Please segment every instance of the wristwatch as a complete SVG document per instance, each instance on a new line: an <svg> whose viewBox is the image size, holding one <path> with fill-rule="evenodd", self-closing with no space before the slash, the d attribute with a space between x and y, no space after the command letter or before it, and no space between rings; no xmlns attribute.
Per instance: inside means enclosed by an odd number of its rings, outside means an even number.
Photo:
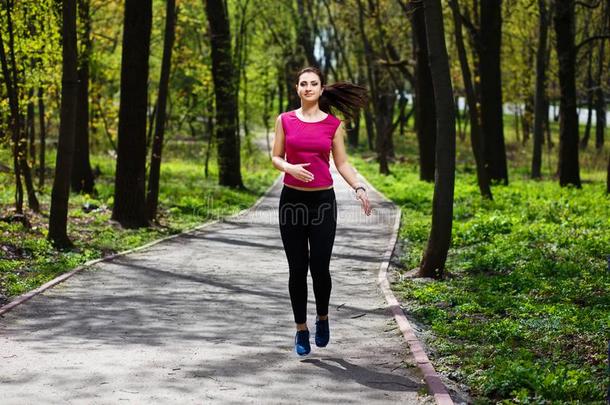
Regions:
<svg viewBox="0 0 610 405"><path fill-rule="evenodd" d="M366 189L362 186L358 186L354 188L354 192L357 193L358 190L361 189L366 192Z"/></svg>

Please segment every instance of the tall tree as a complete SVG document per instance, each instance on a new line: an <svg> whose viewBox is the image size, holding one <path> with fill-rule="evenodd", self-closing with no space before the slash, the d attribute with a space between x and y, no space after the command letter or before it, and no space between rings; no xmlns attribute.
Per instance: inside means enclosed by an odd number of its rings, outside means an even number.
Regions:
<svg viewBox="0 0 610 405"><path fill-rule="evenodd" d="M503 127L502 88L502 80L500 64L501 38L502 29L501 0L482 0L480 4L480 21L479 46L477 50L479 54L480 94L482 127L485 139L485 158L490 179L508 184L508 175Z"/></svg>
<svg viewBox="0 0 610 405"><path fill-rule="evenodd" d="M218 151L219 184L231 187L244 188L240 170L240 141L237 129L237 100L236 95L238 78L235 73L231 52L231 35L228 11L225 1L219 0L204 0L209 28L212 62L212 73L214 85L216 108L216 139Z"/></svg>
<svg viewBox="0 0 610 405"><path fill-rule="evenodd" d="M546 63L547 39L549 23L548 14L547 0L538 0L539 15L538 32L538 44L536 56L536 80L534 118L533 151L531 177L537 179L541 177L542 153L542 146L544 139L544 126L548 117L548 110L545 90L546 88L546 72L547 68Z"/></svg>
<svg viewBox="0 0 610 405"><path fill-rule="evenodd" d="M437 116L436 128L437 132L436 141L436 168L432 215L432 224L429 239L420 265L419 276L441 278L444 272L444 268L451 239L455 170L455 111L453 103L453 93L450 75L448 57L445 43L443 17L440 0L425 0L424 9L430 68L432 78Z"/></svg>
<svg viewBox="0 0 610 405"><path fill-rule="evenodd" d="M309 24L310 20L306 14L305 9L304 0L297 0L298 19L297 20L297 44L303 48L303 52L306 58L308 65L319 67L319 64L314 55L314 50L313 37L311 32L311 28Z"/></svg>
<svg viewBox="0 0 610 405"><path fill-rule="evenodd" d="M603 148L605 129L607 124L606 119L606 101L602 84L603 82L604 64L607 60L605 57L605 41L607 38L601 38L599 45L598 58L598 62L594 93L596 116L596 148L599 149ZM610 33L610 3L607 1L602 3L602 17L600 27L600 33Z"/></svg>
<svg viewBox="0 0 610 405"><path fill-rule="evenodd" d="M559 176L560 186L573 185L581 188L581 183L579 171L578 146L578 120L576 106L576 87L575 83L576 51L574 42L575 28L575 0L554 0L554 26L556 34L556 49L558 58L560 91L560 118Z"/></svg>
<svg viewBox="0 0 610 405"><path fill-rule="evenodd" d="M370 98L374 113L374 117L369 117L370 111L365 110L365 118L368 132L370 137L372 131L368 130L368 127L374 125L376 136L375 143L379 165L379 172L382 174L390 174L388 161L389 143L387 139L390 135L392 123L392 115L395 98L392 97L389 80L382 76L373 47L365 29L365 9L361 0L357 0L358 10L358 25L363 47L366 70L366 75L371 96Z"/></svg>
<svg viewBox="0 0 610 405"><path fill-rule="evenodd" d="M9 53L7 57L2 37L0 34L0 60L5 84L9 101L10 117L10 126L12 130L13 152L13 159L16 183L16 210L17 214L23 214L23 186L21 180L21 176L23 176L27 192L28 202L29 207L35 212L39 212L39 203L34 188L30 168L27 159L27 140L23 126L19 103L20 97L20 91L19 78L15 53L15 35L13 25L12 15L14 3L10 0L5 0L5 13L7 21L7 29L9 37L8 49Z"/></svg>
<svg viewBox="0 0 610 405"><path fill-rule="evenodd" d="M43 188L45 179L45 170L46 162L45 164L46 141L46 129L45 110L45 106L42 87L39 87L37 96L38 104L38 114L40 139L39 142L39 162L38 173L39 177L38 184L38 188Z"/></svg>
<svg viewBox="0 0 610 405"><path fill-rule="evenodd" d="M112 218L120 223L123 227L132 228L148 226L145 201L145 181L147 110L147 90L149 67L150 40L152 17L152 0L126 0L125 4L121 72L121 85L119 115L118 142L118 148L115 183L114 202Z"/></svg>
<svg viewBox="0 0 610 405"><path fill-rule="evenodd" d="M77 67L76 20L76 0L63 0L62 5L62 44L63 48L62 52L63 60L60 121L60 129L58 147L56 158L55 173L52 191L48 238L56 247L63 248L72 246L67 234L67 218L70 187L70 181L74 144L76 117L76 100L78 84Z"/></svg>
<svg viewBox="0 0 610 405"><path fill-rule="evenodd" d="M606 189L607 194L610 194L610 155L608 159L607 176L607 191Z"/></svg>
<svg viewBox="0 0 610 405"><path fill-rule="evenodd" d="M71 180L72 190L76 192L94 193L94 179L91 167L89 153L89 82L90 58L92 50L91 31L90 0L78 0L78 14L81 25L80 38L80 50L78 70L78 77L79 85L77 95L78 100L77 105L76 136L75 141L74 156Z"/></svg>
<svg viewBox="0 0 610 405"><path fill-rule="evenodd" d="M434 95L431 75L429 66L428 51L424 13L423 7L415 7L412 13L411 22L413 29L414 47L416 58L415 81L415 124L419 150L420 172L420 179L426 181L434 181L435 163L436 135L436 116Z"/></svg>
<svg viewBox="0 0 610 405"><path fill-rule="evenodd" d="M147 212L148 219L151 221L155 220L157 214L160 172L166 117L166 110L169 82L172 52L175 35L176 18L177 14L175 0L167 0L166 9L164 44L161 71L157 102L157 116L155 122L155 130L151 152L150 169L147 194L146 198Z"/></svg>
<svg viewBox="0 0 610 405"><path fill-rule="evenodd" d="M477 179L481 195L486 198L492 199L492 194L488 175L484 163L484 158L483 154L484 148L484 140L479 121L479 112L478 108L465 48L462 32L461 16L457 0L450 0L454 23L456 42L462 73L471 122L470 133L470 138L477 171Z"/></svg>
<svg viewBox="0 0 610 405"><path fill-rule="evenodd" d="M16 213L20 215L23 214L23 187L18 155L18 147L20 127L19 122L19 112L17 88L14 84L12 72L10 71L8 59L3 40L2 32L0 32L0 59L4 81L7 91L9 101L10 115L10 125L12 134L13 148L13 161L15 177L15 203ZM7 25L9 29L9 36L12 27L11 20L11 12L12 4L7 0L5 3L7 19ZM9 50L10 48L10 39L9 41Z"/></svg>

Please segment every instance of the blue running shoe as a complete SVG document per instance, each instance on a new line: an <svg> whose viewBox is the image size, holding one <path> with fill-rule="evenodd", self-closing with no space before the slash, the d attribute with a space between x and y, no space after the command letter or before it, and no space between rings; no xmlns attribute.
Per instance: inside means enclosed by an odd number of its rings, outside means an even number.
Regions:
<svg viewBox="0 0 610 405"><path fill-rule="evenodd" d="M330 332L329 331L329 324L328 319L324 320L319 320L319 318L316 322L316 329L315 340L316 346L321 347L326 347L329 341Z"/></svg>
<svg viewBox="0 0 610 405"><path fill-rule="evenodd" d="M304 356L310 353L311 349L309 339L309 330L303 330L301 331L297 331L295 338L295 349L296 353L300 356Z"/></svg>

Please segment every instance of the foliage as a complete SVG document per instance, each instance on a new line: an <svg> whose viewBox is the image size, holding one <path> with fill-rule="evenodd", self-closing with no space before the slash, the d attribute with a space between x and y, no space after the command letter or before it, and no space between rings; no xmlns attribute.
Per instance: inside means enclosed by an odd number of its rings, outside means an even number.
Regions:
<svg viewBox="0 0 610 405"><path fill-rule="evenodd" d="M393 286L410 313L429 327L434 336L428 341L438 368L467 384L480 403L492 403L503 400L507 403L544 403L554 401L602 402L607 384L606 363L607 338L610 334L610 274L607 269L607 256L610 252L610 206L599 168L591 168L585 155L583 178L588 180L581 190L559 187L553 179L536 182L527 179L527 173L514 175L510 186L495 186L494 201L481 200L473 171L465 164L460 164L456 180L452 245L447 265L450 276L441 283L401 277ZM393 164L391 176L376 175L376 164L358 158L355 165L375 186L401 207L403 218L399 236L405 251L400 259L405 270L417 267L428 236L430 221L432 185L419 181L415 163ZM459 142L458 149L463 151L468 146ZM397 145L403 150L411 146L407 145Z"/></svg>

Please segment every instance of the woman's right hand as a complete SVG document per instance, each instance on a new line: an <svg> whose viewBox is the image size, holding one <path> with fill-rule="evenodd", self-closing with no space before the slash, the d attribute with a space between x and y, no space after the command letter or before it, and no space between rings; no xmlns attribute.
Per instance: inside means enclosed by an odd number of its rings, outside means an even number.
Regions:
<svg viewBox="0 0 610 405"><path fill-rule="evenodd" d="M312 163L306 163L292 164L286 163L285 167L285 171L297 179L306 182L311 182L314 178L313 174L304 168L304 166L308 166Z"/></svg>

